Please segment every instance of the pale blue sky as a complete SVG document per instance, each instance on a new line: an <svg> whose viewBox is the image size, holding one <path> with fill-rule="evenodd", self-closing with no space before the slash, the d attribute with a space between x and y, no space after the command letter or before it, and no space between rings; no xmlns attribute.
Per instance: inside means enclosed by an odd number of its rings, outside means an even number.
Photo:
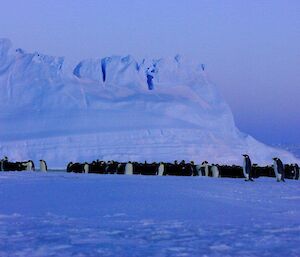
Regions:
<svg viewBox="0 0 300 257"><path fill-rule="evenodd" d="M154 0L150 1L136 0L108 0L104 1L70 0L35 1L31 0L1 0L0 19L0 37L10 38L16 47L22 47L29 51L40 51L48 54L65 56L70 59L77 60L92 57L101 57L114 54L131 54L138 57L145 56L172 56L178 53L193 57L206 64L211 80L215 82L232 109L238 128L268 143L289 142L300 143L300 71L300 1L296 0L250 0L181 0Z"/></svg>

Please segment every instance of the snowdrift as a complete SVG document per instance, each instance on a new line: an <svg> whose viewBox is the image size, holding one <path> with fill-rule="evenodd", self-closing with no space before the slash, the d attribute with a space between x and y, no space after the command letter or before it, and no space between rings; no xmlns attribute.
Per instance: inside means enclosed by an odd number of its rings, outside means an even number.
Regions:
<svg viewBox="0 0 300 257"><path fill-rule="evenodd" d="M293 155L285 151L269 147L257 141L252 137L241 132L235 126L233 116L228 106L215 87L209 80L204 70L204 65L194 63L179 56L173 58L152 60L148 59L136 60L132 57L113 56L100 59L85 60L76 65L72 72L66 72L64 58L47 56L39 53L27 53L21 49L13 50L9 40L1 38L0 43L0 156L6 155L13 160L33 159L34 161L45 159L51 167L64 167L68 161L90 161L96 159L126 161L171 161L178 159L224 163L241 163L241 154L248 153L256 163L270 163L273 156L280 156L285 163L298 161Z"/></svg>

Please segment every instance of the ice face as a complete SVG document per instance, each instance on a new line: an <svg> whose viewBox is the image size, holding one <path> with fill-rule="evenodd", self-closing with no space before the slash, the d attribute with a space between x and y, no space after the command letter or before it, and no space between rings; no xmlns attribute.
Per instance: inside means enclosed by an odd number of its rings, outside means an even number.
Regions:
<svg viewBox="0 0 300 257"><path fill-rule="evenodd" d="M257 162L269 162L272 156L283 156L283 160L295 162L295 158L288 153L268 147L239 131L235 126L232 113L214 85L208 79L202 64L195 63L178 55L172 58L156 59L144 59L138 62L133 56L114 56L85 60L78 63L70 74L63 73L64 58L50 56L39 53L28 53L22 50L12 51L10 40L0 40L0 93L1 97L0 108L0 155L6 155L14 159L45 159L52 165L63 167L68 161L88 161L94 159L138 160L161 161L179 159L199 161L206 160L217 163L236 163L242 161L241 154L247 152Z"/></svg>

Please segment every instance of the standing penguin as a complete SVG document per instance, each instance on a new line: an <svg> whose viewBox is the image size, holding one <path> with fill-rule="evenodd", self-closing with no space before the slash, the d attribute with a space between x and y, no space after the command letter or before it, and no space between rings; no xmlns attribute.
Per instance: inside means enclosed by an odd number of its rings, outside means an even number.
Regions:
<svg viewBox="0 0 300 257"><path fill-rule="evenodd" d="M202 176L201 167L200 163L199 165L195 165L195 174L198 176Z"/></svg>
<svg viewBox="0 0 300 257"><path fill-rule="evenodd" d="M163 162L161 162L158 168L158 170L157 175L162 176L164 175L164 168L165 170Z"/></svg>
<svg viewBox="0 0 300 257"><path fill-rule="evenodd" d="M295 180L299 180L299 167L297 163L295 163L294 166L295 175L294 178Z"/></svg>
<svg viewBox="0 0 300 257"><path fill-rule="evenodd" d="M283 181L284 182L285 182L284 178L285 176L285 172L284 167L282 162L279 158L275 157L274 159L273 157L274 163L274 171L276 176L277 182Z"/></svg>
<svg viewBox="0 0 300 257"><path fill-rule="evenodd" d="M29 160L29 161L25 163L25 170L30 171L34 171L35 170L33 161L31 160Z"/></svg>
<svg viewBox="0 0 300 257"><path fill-rule="evenodd" d="M83 167L84 173L89 173L89 164L86 162L85 162Z"/></svg>
<svg viewBox="0 0 300 257"><path fill-rule="evenodd" d="M247 154L243 154L244 158L243 163L243 172L245 179L245 181L254 181L252 177L252 166L250 158Z"/></svg>
<svg viewBox="0 0 300 257"><path fill-rule="evenodd" d="M212 164L211 169L212 173L212 177L218 178L219 176L219 170L217 166L218 165Z"/></svg>
<svg viewBox="0 0 300 257"><path fill-rule="evenodd" d="M40 171L45 172L47 171L47 165L45 161L44 160L40 160Z"/></svg>
<svg viewBox="0 0 300 257"><path fill-rule="evenodd" d="M73 164L73 162L69 162L67 166L67 172L72 172L72 169L71 168Z"/></svg>
<svg viewBox="0 0 300 257"><path fill-rule="evenodd" d="M4 171L4 159L1 159L0 162L0 171Z"/></svg>
<svg viewBox="0 0 300 257"><path fill-rule="evenodd" d="M2 160L1 158L1 162L0 171L4 171L5 164L8 162L8 158L6 155Z"/></svg>
<svg viewBox="0 0 300 257"><path fill-rule="evenodd" d="M128 175L133 175L133 164L129 161L130 162L126 163L125 168L125 174Z"/></svg>
<svg viewBox="0 0 300 257"><path fill-rule="evenodd" d="M207 161L203 161L205 162L202 162L201 169L202 176L209 176L209 166Z"/></svg>

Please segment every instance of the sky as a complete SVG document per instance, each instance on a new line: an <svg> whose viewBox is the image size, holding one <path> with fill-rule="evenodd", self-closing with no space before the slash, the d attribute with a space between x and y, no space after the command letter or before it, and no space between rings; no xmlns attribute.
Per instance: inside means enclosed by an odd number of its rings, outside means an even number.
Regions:
<svg viewBox="0 0 300 257"><path fill-rule="evenodd" d="M153 0L149 1L139 0L54 0L50 1L26 0L1 0L0 19L0 37L11 39L15 48L20 47L28 51L36 51L57 56L64 56L69 60L74 62L91 57L102 57L117 54L124 55L131 54L137 57L165 57L180 54L196 59L206 64L206 72L219 89L231 108L237 125L241 130L268 144L289 143L300 144L300 0L181 0Z"/></svg>

